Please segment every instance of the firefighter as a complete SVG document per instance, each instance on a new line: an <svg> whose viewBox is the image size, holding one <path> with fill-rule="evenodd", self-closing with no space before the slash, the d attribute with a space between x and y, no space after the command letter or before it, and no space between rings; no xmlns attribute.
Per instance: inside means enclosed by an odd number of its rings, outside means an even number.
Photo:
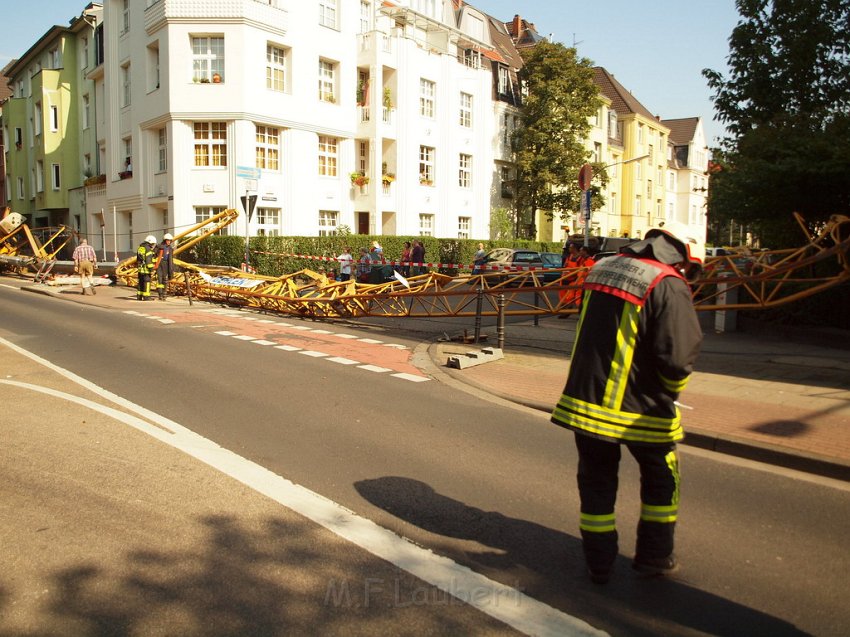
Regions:
<svg viewBox="0 0 850 637"><path fill-rule="evenodd" d="M151 277L154 270L156 238L152 235L148 235L140 245L137 251L136 258L138 273L138 283L137 300L144 301L151 300L150 292L151 282Z"/></svg>
<svg viewBox="0 0 850 637"><path fill-rule="evenodd" d="M157 279L156 287L158 294L159 301L165 301L168 281L174 276L173 259L173 237L170 233L166 233L163 237L163 242L158 246L155 267Z"/></svg>
<svg viewBox="0 0 850 637"><path fill-rule="evenodd" d="M595 584L608 582L618 551L615 508L621 450L624 445L639 464L641 509L633 568L644 576L665 575L678 569L673 548L679 498L679 471L675 443L684 437L676 401L686 385L703 339L686 278L697 275L704 260L704 244L690 233L686 225L668 221L664 228L650 229L643 240L623 248L620 254L600 261L589 272L583 285L583 300L569 372L563 394L551 416L552 422L574 431L579 460L580 529L589 576Z"/></svg>

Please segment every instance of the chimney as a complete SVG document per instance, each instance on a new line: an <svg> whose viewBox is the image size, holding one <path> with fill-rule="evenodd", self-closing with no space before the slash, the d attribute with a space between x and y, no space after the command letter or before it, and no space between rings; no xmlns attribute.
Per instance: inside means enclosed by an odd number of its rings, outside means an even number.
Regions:
<svg viewBox="0 0 850 637"><path fill-rule="evenodd" d="M512 36L519 39L522 21L519 15L515 14L513 21L512 28Z"/></svg>

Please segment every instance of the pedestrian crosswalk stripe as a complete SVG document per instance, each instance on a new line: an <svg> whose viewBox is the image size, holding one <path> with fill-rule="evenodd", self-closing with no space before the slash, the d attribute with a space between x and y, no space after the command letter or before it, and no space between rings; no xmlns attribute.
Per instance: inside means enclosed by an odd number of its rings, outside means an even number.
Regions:
<svg viewBox="0 0 850 637"><path fill-rule="evenodd" d="M232 337L238 340L250 341L257 340L255 337L248 335L239 335L237 334Z"/></svg>
<svg viewBox="0 0 850 637"><path fill-rule="evenodd" d="M225 336L232 336L236 334L236 333L229 331L216 331L215 334Z"/></svg>
<svg viewBox="0 0 850 637"><path fill-rule="evenodd" d="M333 336L344 339L355 339L359 338L358 336L350 334L338 333L334 333Z"/></svg>
<svg viewBox="0 0 850 637"><path fill-rule="evenodd" d="M374 339L368 338L361 338L360 341L361 342L373 344L378 344L382 343L382 341Z"/></svg>
<svg viewBox="0 0 850 637"><path fill-rule="evenodd" d="M368 364L364 365L360 365L359 368L369 371L380 373L388 372L392 371L391 369Z"/></svg>
<svg viewBox="0 0 850 637"><path fill-rule="evenodd" d="M173 324L175 321L171 319L161 318L160 318L157 320L161 323L166 324Z"/></svg>
<svg viewBox="0 0 850 637"><path fill-rule="evenodd" d="M402 379L407 380L414 382L424 382L430 380L429 378L412 374L406 373L394 373L396 374L391 374L391 376Z"/></svg>
<svg viewBox="0 0 850 637"><path fill-rule="evenodd" d="M333 332L328 330L320 329L313 329L312 328L311 333L320 334L333 334Z"/></svg>
<svg viewBox="0 0 850 637"><path fill-rule="evenodd" d="M288 351L292 352L296 351L300 351L302 348L297 347L289 345L276 345L275 348L280 349L284 351Z"/></svg>
<svg viewBox="0 0 850 637"><path fill-rule="evenodd" d="M274 341L265 340L259 339L261 340L257 340L251 341L255 344L264 345L264 346L275 345Z"/></svg>
<svg viewBox="0 0 850 637"><path fill-rule="evenodd" d="M305 355L318 358L321 357L326 357L329 355L326 353L310 350L303 350L298 353Z"/></svg>
<svg viewBox="0 0 850 637"><path fill-rule="evenodd" d="M359 364L359 361L357 361L342 357L330 357L326 360L345 365Z"/></svg>

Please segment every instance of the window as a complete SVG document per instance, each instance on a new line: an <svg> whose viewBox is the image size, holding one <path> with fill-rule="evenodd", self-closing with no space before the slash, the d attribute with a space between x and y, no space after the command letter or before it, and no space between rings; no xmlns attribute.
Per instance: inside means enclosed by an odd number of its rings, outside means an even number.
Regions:
<svg viewBox="0 0 850 637"><path fill-rule="evenodd" d="M36 164L35 178L36 180L35 184L37 192L43 192L44 188L44 170L43 161L38 160Z"/></svg>
<svg viewBox="0 0 850 637"><path fill-rule="evenodd" d="M619 132L618 125L617 114L614 110L609 110L608 115L608 131L607 133L609 138L618 139L619 137Z"/></svg>
<svg viewBox="0 0 850 637"><path fill-rule="evenodd" d="M161 128L157 130L158 148L158 164L157 166L158 172L165 172L167 169L167 152L168 148L167 141L167 128Z"/></svg>
<svg viewBox="0 0 850 637"><path fill-rule="evenodd" d="M14 139L16 148L20 149L22 145L22 130L19 126L14 129Z"/></svg>
<svg viewBox="0 0 850 637"><path fill-rule="evenodd" d="M419 101L420 105L420 115L429 118L434 118L435 114L435 83L420 77L420 97Z"/></svg>
<svg viewBox="0 0 850 637"><path fill-rule="evenodd" d="M147 50L147 89L149 92L160 88L160 59L159 42L156 41L148 45Z"/></svg>
<svg viewBox="0 0 850 637"><path fill-rule="evenodd" d="M279 143L280 137L279 128L262 125L256 125L256 167L276 172L280 170L279 159Z"/></svg>
<svg viewBox="0 0 850 637"><path fill-rule="evenodd" d="M318 236L332 236L337 234L338 222L338 215L340 214L336 211L319 210L318 227Z"/></svg>
<svg viewBox="0 0 850 637"><path fill-rule="evenodd" d="M675 190L675 173L669 173L668 176L668 190L672 191Z"/></svg>
<svg viewBox="0 0 850 637"><path fill-rule="evenodd" d="M597 163L601 163L602 159L602 145L598 142L594 142L593 161Z"/></svg>
<svg viewBox="0 0 850 637"><path fill-rule="evenodd" d="M194 206L195 216L195 223L202 223L206 221L210 218L222 212L224 212L225 208L224 206ZM223 228L214 233L218 236L225 236L227 233L227 228ZM198 231L200 234L201 230Z"/></svg>
<svg viewBox="0 0 850 637"><path fill-rule="evenodd" d="M469 217L462 216L458 218L458 238L463 239L470 239L470 234L471 218Z"/></svg>
<svg viewBox="0 0 850 637"><path fill-rule="evenodd" d="M124 107L130 106L131 102L131 92L130 69L130 65L128 64L121 67L122 85L122 99L121 106Z"/></svg>
<svg viewBox="0 0 850 637"><path fill-rule="evenodd" d="M52 182L52 190L59 190L61 185L61 180L60 165L57 163L53 163L51 166Z"/></svg>
<svg viewBox="0 0 850 637"><path fill-rule="evenodd" d="M225 122L195 122L194 127L194 166L199 167L227 167L227 134Z"/></svg>
<svg viewBox="0 0 850 637"><path fill-rule="evenodd" d="M42 130L42 109L41 102L37 102L34 107L34 127L33 129L36 136L41 134Z"/></svg>
<svg viewBox="0 0 850 637"><path fill-rule="evenodd" d="M638 181L642 179L642 166L641 162L636 162L635 165L635 177Z"/></svg>
<svg viewBox="0 0 850 637"><path fill-rule="evenodd" d="M17 177L17 183L18 199L22 200L25 198L24 181L24 177Z"/></svg>
<svg viewBox="0 0 850 637"><path fill-rule="evenodd" d="M122 29L121 34L127 33L130 29L130 17L129 0L123 0L122 23Z"/></svg>
<svg viewBox="0 0 850 637"><path fill-rule="evenodd" d="M459 156L459 178L458 185L463 188L471 188L472 174L472 156L470 155L461 153Z"/></svg>
<svg viewBox="0 0 850 637"><path fill-rule="evenodd" d="M460 103L459 122L462 127L472 128L472 110L473 96L469 94L461 92L460 95Z"/></svg>
<svg viewBox="0 0 850 637"><path fill-rule="evenodd" d="M369 145L368 141L360 141L358 144L358 151L357 166L359 171L365 175L367 173L368 165Z"/></svg>
<svg viewBox="0 0 850 637"><path fill-rule="evenodd" d="M637 216L641 214L641 197L640 195L636 195L634 203L634 208L633 213L636 217Z"/></svg>
<svg viewBox="0 0 850 637"><path fill-rule="evenodd" d="M424 146L420 146L419 155L419 169L420 183L427 185L431 185L433 184L435 172L434 168L435 148Z"/></svg>
<svg viewBox="0 0 850 637"><path fill-rule="evenodd" d="M644 125L639 123L638 127L637 138L637 142L642 145L644 138Z"/></svg>
<svg viewBox="0 0 850 637"><path fill-rule="evenodd" d="M84 174L90 174L92 169L91 159L91 155L89 153L85 153L83 157L83 168Z"/></svg>
<svg viewBox="0 0 850 637"><path fill-rule="evenodd" d="M87 37L82 37L81 40L81 57L80 55L81 68L84 69L88 67L89 46Z"/></svg>
<svg viewBox="0 0 850 637"><path fill-rule="evenodd" d="M361 0L360 19L360 33L368 33L371 29L371 3L367 0Z"/></svg>
<svg viewBox="0 0 850 637"><path fill-rule="evenodd" d="M192 37L193 81L210 82L218 78L219 82L224 81L225 52L224 45L224 38L219 36Z"/></svg>
<svg viewBox="0 0 850 637"><path fill-rule="evenodd" d="M319 24L326 27L332 28L336 28L337 24L337 0L319 0Z"/></svg>
<svg viewBox="0 0 850 637"><path fill-rule="evenodd" d="M82 95L82 121L83 129L88 129L90 126L90 98L88 94Z"/></svg>
<svg viewBox="0 0 850 637"><path fill-rule="evenodd" d="M51 105L50 108L50 123L51 131L56 132L59 130L59 111L57 106Z"/></svg>
<svg viewBox="0 0 850 637"><path fill-rule="evenodd" d="M61 69L60 57L58 47L50 50L48 54L49 58L49 68L54 69Z"/></svg>
<svg viewBox="0 0 850 637"><path fill-rule="evenodd" d="M287 52L284 48L270 44L267 44L266 84L267 89L280 92L286 91L286 72Z"/></svg>
<svg viewBox="0 0 850 637"><path fill-rule="evenodd" d="M651 179L647 179L647 196L648 198L652 196L653 192L653 183Z"/></svg>
<svg viewBox="0 0 850 637"><path fill-rule="evenodd" d="M318 141L319 146L318 153L318 172L320 176L326 176L333 177L337 176L338 142L337 138L323 136L319 136Z"/></svg>
<svg viewBox="0 0 850 637"><path fill-rule="evenodd" d="M335 64L326 60L319 60L319 75L318 82L319 100L332 103L335 103Z"/></svg>
<svg viewBox="0 0 850 637"><path fill-rule="evenodd" d="M257 222L258 226L257 231L258 236L279 236L280 212L280 208L275 208L259 207L257 210Z"/></svg>
<svg viewBox="0 0 850 637"><path fill-rule="evenodd" d="M419 224L420 228L419 231L420 236L433 236L434 224L434 215L430 214L420 213L419 216Z"/></svg>
<svg viewBox="0 0 850 637"><path fill-rule="evenodd" d="M127 136L122 140L124 155L124 170L132 175L132 137Z"/></svg>
<svg viewBox="0 0 850 637"><path fill-rule="evenodd" d="M501 95L508 95L509 76L507 67L500 65L498 69L498 93Z"/></svg>

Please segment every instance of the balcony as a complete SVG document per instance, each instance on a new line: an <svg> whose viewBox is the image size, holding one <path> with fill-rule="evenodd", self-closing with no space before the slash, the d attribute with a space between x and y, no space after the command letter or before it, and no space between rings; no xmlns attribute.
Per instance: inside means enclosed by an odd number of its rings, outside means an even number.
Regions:
<svg viewBox="0 0 850 637"><path fill-rule="evenodd" d="M255 0L220 0L210 3L193 0L161 0L146 8L144 16L146 33L150 35L170 24L190 22L214 22L236 18L242 18L246 21L264 25L264 27L283 36L287 34L289 23L288 11L278 6L281 2L259 2Z"/></svg>

